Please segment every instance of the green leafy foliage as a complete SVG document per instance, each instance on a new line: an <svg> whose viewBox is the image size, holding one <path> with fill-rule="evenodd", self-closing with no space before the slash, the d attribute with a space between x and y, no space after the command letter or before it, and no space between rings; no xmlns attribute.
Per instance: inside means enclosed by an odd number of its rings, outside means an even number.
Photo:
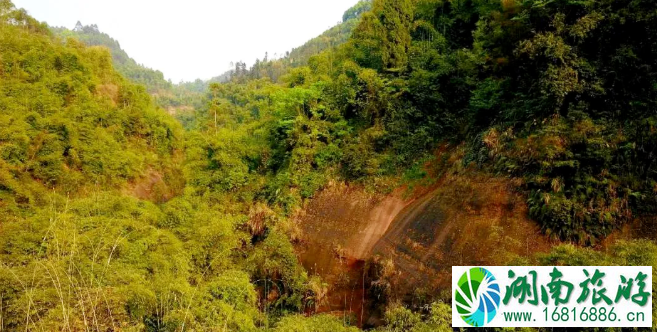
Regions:
<svg viewBox="0 0 657 332"><path fill-rule="evenodd" d="M3 25L0 31L0 46L2 58L0 97L0 157L0 193L3 197L3 207L7 207L42 203L43 190L54 187L64 192L74 192L89 184L118 186L139 179L150 167L166 173L172 166L173 155L181 148L182 131L179 125L168 116L153 106L142 88L126 81L113 70L110 56L104 49L93 47L87 48L72 38L65 45L56 41L46 28L29 18L22 23L5 17L20 15L21 11L11 11L3 16Z"/></svg>
<svg viewBox="0 0 657 332"><path fill-rule="evenodd" d="M357 3L357 4L350 8L343 14L342 21L346 22L350 20L359 18L362 14L370 10L372 5L372 1L370 0L362 0Z"/></svg>
<svg viewBox="0 0 657 332"><path fill-rule="evenodd" d="M354 327L345 326L340 319L327 315L317 315L309 318L301 316L289 316L281 320L274 329L274 331L287 332L321 332L325 331L348 332L355 332L360 330Z"/></svg>
<svg viewBox="0 0 657 332"><path fill-rule="evenodd" d="M37 22L7 1L2 1L0 15L0 207L5 217L0 224L0 329L78 330L82 329L172 331L184 328L249 331L255 330L262 321L256 289L243 256L236 253L251 240L242 227L249 216L211 206L204 197L184 194L185 186L183 158L183 129L173 118L155 106L145 89L126 80L113 69L112 58L106 48L86 46L74 39L62 42L43 24ZM305 288L303 271L298 271L300 278L290 273L286 274L303 295ZM171 196L157 198L158 186L171 187L182 187ZM154 202L134 198L140 191L150 192ZM288 259L284 262L298 269L297 263ZM243 249L248 256L252 249Z"/></svg>
<svg viewBox="0 0 657 332"><path fill-rule="evenodd" d="M157 105L176 115L186 127L191 127L190 120L186 119L194 108L199 107L203 101L203 95L209 84L200 80L193 82L182 82L178 84L173 84L164 78L162 71L151 69L139 64L124 51L118 42L105 33L101 32L96 24L83 26L79 21L74 30L69 30L63 27L50 27L52 32L64 40L74 38L89 46L107 47L112 57L112 62L116 71L133 82L144 86L149 94L153 97Z"/></svg>
<svg viewBox="0 0 657 332"><path fill-rule="evenodd" d="M271 74L278 61L262 61L227 85L224 94L213 94L210 110L218 115L219 125L227 118L245 119L246 110L235 111L257 100L269 100L269 104L249 108L258 112L264 140L269 140L271 159L261 169L287 187L266 190L272 203L271 193L289 190L301 199L310 197L331 177L339 176L352 181L365 181L403 173L444 141L471 146L466 159L505 175L523 178L531 216L541 223L545 232L558 238L594 243L637 215L654 213L656 177L653 165L655 141L653 105L655 99L651 71L654 50L643 42L656 21L645 3L620 0L539 2L535 1L511 1L493 2L428 0L415 2L374 0L369 11L360 10L360 4L347 12L361 15L349 41L309 58L306 66ZM265 91L252 82L263 77L282 82Z"/></svg>
<svg viewBox="0 0 657 332"><path fill-rule="evenodd" d="M531 215L549 235L592 245L638 215L654 215L657 198L655 88L656 49L651 41L657 26L654 3L646 0L561 1L389 0L362 1L345 13L342 23L279 60L260 59L249 69L240 61L232 71L214 79L173 86L158 72L143 68L127 56L118 43L93 26L52 32L6 0L0 0L0 210L5 216L0 227L0 330L217 330L251 331L270 327L282 331L352 331L357 329L328 315L302 316L328 291L317 276L309 276L298 261L293 244L300 237L290 217L320 190L334 180L361 183L375 190L388 190L386 179L413 184L429 176L423 166L439 145L458 145L468 162L502 175L521 179ZM611 246L608 254L572 246L560 246L538 260L544 264L617 265L655 265L655 243L635 240ZM381 331L433 331L450 329L450 305L435 303L430 310L414 312L396 304L388 308ZM177 114L182 126L155 104Z"/></svg>
<svg viewBox="0 0 657 332"><path fill-rule="evenodd" d="M404 331L417 332L442 331L452 331L451 322L451 306L441 302L432 304L428 314L423 318L420 314L407 309L400 305L394 305L389 308L385 314L386 320L386 325L376 331L384 332L400 332Z"/></svg>
<svg viewBox="0 0 657 332"><path fill-rule="evenodd" d="M561 265L584 266L654 266L657 264L657 247L653 241L645 240L633 240L631 241L619 241L610 246L606 252L601 252L588 248L581 248L571 245L561 245L554 248L550 253L538 256L540 265ZM657 314L657 306L654 302L655 296L653 292L653 320ZM657 284L654 278L656 273L653 267L653 288Z"/></svg>

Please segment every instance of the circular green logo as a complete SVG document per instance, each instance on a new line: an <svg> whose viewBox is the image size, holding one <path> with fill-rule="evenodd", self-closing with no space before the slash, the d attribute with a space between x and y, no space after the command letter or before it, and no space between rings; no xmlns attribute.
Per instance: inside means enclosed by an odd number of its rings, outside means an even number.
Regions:
<svg viewBox="0 0 657 332"><path fill-rule="evenodd" d="M457 312L466 323L475 327L481 327L490 322L495 316L498 310L501 298L499 285L496 279L491 272L483 268L472 268L462 275L458 281L455 291L455 300Z"/></svg>

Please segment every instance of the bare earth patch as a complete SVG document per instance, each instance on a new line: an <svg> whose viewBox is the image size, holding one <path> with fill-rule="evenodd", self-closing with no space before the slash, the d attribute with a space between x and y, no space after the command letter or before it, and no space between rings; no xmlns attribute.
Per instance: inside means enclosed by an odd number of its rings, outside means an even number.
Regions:
<svg viewBox="0 0 657 332"><path fill-rule="evenodd" d="M330 287L327 304L319 308L319 312L332 312L338 315L351 315L361 327L374 319L368 311L368 279L366 263L376 256L380 262L392 262L394 271L387 281L392 285L391 299L409 300L420 292L435 297L449 289L451 265L502 265L532 256L538 252L548 252L551 242L541 233L538 225L529 219L524 197L513 189L518 186L509 179L491 177L470 170L461 174L446 175L430 190L418 190L415 197L404 199L401 190L387 196L368 194L363 188L343 184L332 186L317 195L295 219L303 233L301 243L297 245L298 257L311 275L318 274Z"/></svg>

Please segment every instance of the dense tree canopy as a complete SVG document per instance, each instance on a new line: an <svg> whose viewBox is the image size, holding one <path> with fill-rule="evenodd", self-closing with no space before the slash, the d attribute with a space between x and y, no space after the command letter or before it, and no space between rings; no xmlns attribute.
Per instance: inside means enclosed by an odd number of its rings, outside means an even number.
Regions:
<svg viewBox="0 0 657 332"><path fill-rule="evenodd" d="M360 178L397 172L399 166L418 160L442 142L463 143L469 146L468 161L494 171L524 178L532 217L542 223L546 232L560 238L591 242L604 237L633 216L654 212L656 177L653 165L655 145L654 125L653 48L650 42L656 21L649 4L639 1L470 1L382 1L373 2L372 11L364 14L348 42L308 59L308 66L295 69L278 79L288 86L293 95L301 88L314 90L320 97L295 119L330 125L346 124L339 137L340 164L345 175ZM327 137L322 143L339 142Z"/></svg>
<svg viewBox="0 0 657 332"><path fill-rule="evenodd" d="M584 246L564 245L520 263L600 265L655 265L657 254L653 241L629 241L609 245L605 253L589 248L637 216L655 216L657 199L657 104L656 8L651 0L365 0L345 12L342 23L282 58L258 60L250 69L240 60L233 70L208 82L198 81L174 86L164 80L162 73L140 67L121 50L118 43L92 26L51 30L5 0L0 0L0 212L0 330L197 330L353 331L346 316L312 315L328 290L318 276L309 275L298 262L293 245L301 236L291 217L332 180L360 183L370 191L387 192L413 179L429 176L423 169L439 147L459 161L462 173L472 169L514 179L525 194L529 213L548 235ZM450 305L439 302L417 313L396 302L387 306L381 331L433 331L450 329ZM175 120L167 111L192 108Z"/></svg>

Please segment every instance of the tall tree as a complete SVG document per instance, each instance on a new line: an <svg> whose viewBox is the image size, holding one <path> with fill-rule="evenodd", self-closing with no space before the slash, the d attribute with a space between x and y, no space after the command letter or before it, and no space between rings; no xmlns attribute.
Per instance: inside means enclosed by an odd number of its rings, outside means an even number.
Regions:
<svg viewBox="0 0 657 332"><path fill-rule="evenodd" d="M408 53L411 43L411 28L413 21L414 6L412 0L378 0L374 2L373 11L377 17L385 31L382 48L382 59L385 69L392 71L396 71L403 70L408 63Z"/></svg>

